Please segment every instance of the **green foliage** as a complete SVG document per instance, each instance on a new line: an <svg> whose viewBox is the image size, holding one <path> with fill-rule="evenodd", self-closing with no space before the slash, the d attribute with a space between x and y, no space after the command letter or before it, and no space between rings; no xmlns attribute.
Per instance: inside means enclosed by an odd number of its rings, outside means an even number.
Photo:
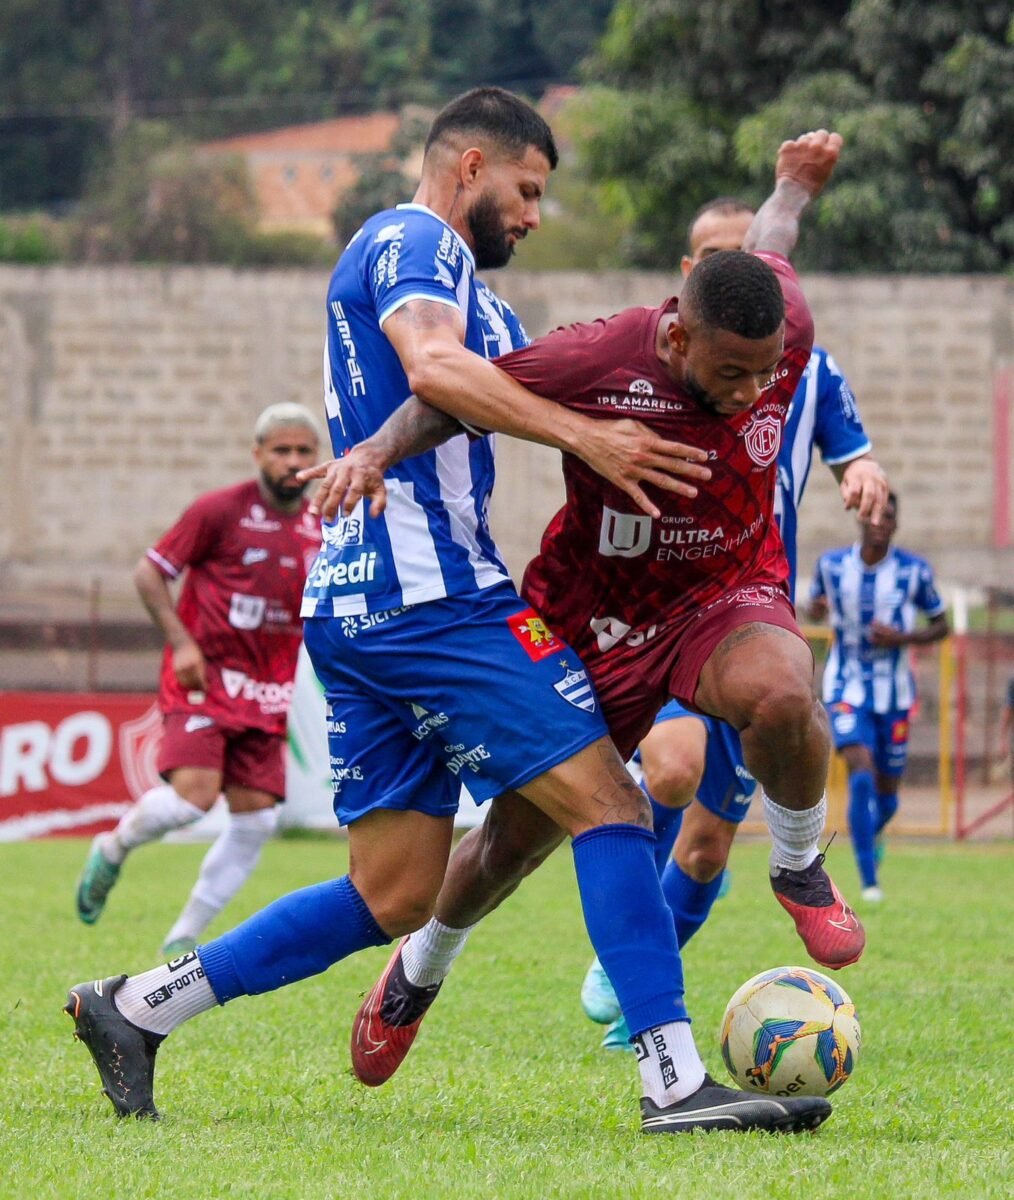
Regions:
<svg viewBox="0 0 1014 1200"><path fill-rule="evenodd" d="M1014 981L1005 945L1014 915L1011 858L1006 846L890 845L883 869L887 901L864 914L870 939L865 958L839 975L859 1009L865 1041L855 1075L833 1098L833 1117L814 1136L714 1135L645 1138L637 1130L638 1077L632 1055L598 1050L602 1030L582 1017L577 994L589 957L569 851L560 850L473 934L399 1075L383 1088L363 1089L348 1073L348 1038L353 1013L387 960L388 948L364 951L314 979L198 1016L170 1036L157 1055L156 1098L165 1115L161 1124L116 1122L84 1047L72 1040L70 1021L59 1011L71 983L157 964L157 948L196 874L205 846L146 846L130 859L99 925L85 929L73 916L73 888L87 842L59 838L5 846L0 900L18 936L0 940L0 1082L5 1100L3 1199L63 1200L69 1196L269 1197L273 1200L330 1200L351 1197L427 1200L446 1197L654 1199L706 1193L710 1200L745 1200L786 1193L840 1200L1006 1199L1010 1191L1011 1062L1008 1008ZM686 988L698 1045L715 1075L722 1075L716 1033L725 1002L739 984L762 968L800 961L801 948L790 921L770 895L765 844L734 846L734 886L685 953ZM219 934L283 892L342 874L348 864L344 840L273 841L250 881L210 932ZM839 839L832 851L832 870L847 895L855 891L855 877Z"/></svg>
<svg viewBox="0 0 1014 1200"><path fill-rule="evenodd" d="M1014 51L1008 5L987 0L853 0L849 3L720 0L704 6L685 0L619 0L588 76L611 83L594 101L600 119L584 141L584 158L593 177L610 183L636 221L633 258L645 266L675 265L688 219L701 204L717 194L738 194L755 203L769 192L773 161L780 141L819 126L840 130L847 144L834 182L809 216L797 257L802 266L841 270L904 271L997 271L1014 262Z"/></svg>
<svg viewBox="0 0 1014 1200"><path fill-rule="evenodd" d="M53 221L40 216L0 218L0 261L24 264L41 265L57 261L64 253L64 238L62 229Z"/></svg>

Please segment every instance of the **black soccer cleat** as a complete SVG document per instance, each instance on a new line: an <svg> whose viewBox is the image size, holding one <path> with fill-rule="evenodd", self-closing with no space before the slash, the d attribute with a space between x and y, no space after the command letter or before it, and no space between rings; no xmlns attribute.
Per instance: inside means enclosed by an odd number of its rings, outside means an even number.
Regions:
<svg viewBox="0 0 1014 1200"><path fill-rule="evenodd" d="M648 1097L641 1098L642 1132L651 1134L725 1130L738 1132L761 1131L794 1133L815 1129L831 1114L832 1108L828 1100L821 1097L762 1097L719 1085L706 1074L704 1081L698 1090L682 1101L661 1108Z"/></svg>
<svg viewBox="0 0 1014 1200"><path fill-rule="evenodd" d="M112 997L128 977L121 975L76 985L70 989L64 1010L75 1021L75 1038L86 1045L98 1070L105 1094L112 1103L119 1117L159 1120L160 1115L153 1102L153 1083L155 1056L164 1036L142 1030L127 1020L116 1007Z"/></svg>

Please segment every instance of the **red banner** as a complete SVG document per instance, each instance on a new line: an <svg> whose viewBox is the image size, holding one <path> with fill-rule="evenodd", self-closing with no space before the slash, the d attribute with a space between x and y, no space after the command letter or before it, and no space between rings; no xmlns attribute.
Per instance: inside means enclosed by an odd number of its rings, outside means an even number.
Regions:
<svg viewBox="0 0 1014 1200"><path fill-rule="evenodd" d="M111 828L134 800L159 781L155 766L162 721L154 696L147 694L85 694L10 692L0 694L0 842L63 834L84 835Z"/></svg>

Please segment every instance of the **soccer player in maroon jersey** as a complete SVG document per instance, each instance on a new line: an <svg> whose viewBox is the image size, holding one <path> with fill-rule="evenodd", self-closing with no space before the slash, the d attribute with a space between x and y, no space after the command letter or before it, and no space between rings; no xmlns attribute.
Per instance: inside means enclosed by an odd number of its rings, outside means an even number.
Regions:
<svg viewBox="0 0 1014 1200"><path fill-rule="evenodd" d="M162 951L172 959L193 949L200 934L246 880L277 823L276 804L284 798L286 721L302 634L299 610L306 575L321 540L297 473L317 461L319 429L310 411L298 404L280 403L263 410L254 427L253 458L259 469L258 478L200 496L139 562L133 578L144 604L166 641L158 693L164 726L157 767L165 783L146 792L111 831L95 838L77 887L77 913L87 925L97 921L129 851L201 819L223 791L229 808L229 821L206 855L190 898L165 940ZM168 585L186 572L176 606Z"/></svg>
<svg viewBox="0 0 1014 1200"><path fill-rule="evenodd" d="M772 886L808 946L818 946L821 962L842 966L859 958L866 940L862 927L825 872L816 845L825 817L824 789L829 753L827 722L812 689L812 655L798 628L786 586L788 569L773 514L776 460L786 410L812 346L812 320L786 254L796 242L799 215L827 180L840 148L840 137L821 130L782 145L776 165L776 189L756 217L746 249L710 255L690 276L680 300L559 331L497 362L519 382L587 415L609 417L639 396L641 419L660 433L706 450L713 480L690 499L661 498L659 516L646 515L570 455L563 459L568 503L551 523L524 582L525 597L577 648L594 679L613 739L624 756L630 754L670 695L727 721L741 732L747 764L765 789L765 811L774 841ZM355 1028L389 1049L369 1062L355 1031L352 1064L364 1082L379 1083L396 1070L470 926L497 905L562 839L562 833L521 797L511 793L496 799L484 826L465 837L452 858L433 922L402 944L358 1015ZM382 470L427 440L445 419L409 403L374 440L355 448L355 460L323 465L322 512L351 511L361 496L383 505Z"/></svg>

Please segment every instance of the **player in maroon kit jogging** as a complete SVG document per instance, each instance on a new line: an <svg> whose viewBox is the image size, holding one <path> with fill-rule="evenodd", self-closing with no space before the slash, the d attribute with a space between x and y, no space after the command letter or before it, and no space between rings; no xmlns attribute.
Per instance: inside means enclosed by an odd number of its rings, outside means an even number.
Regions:
<svg viewBox="0 0 1014 1200"><path fill-rule="evenodd" d="M712 255L692 271L679 302L629 310L605 321L561 329L496 363L529 389L589 415L607 418L632 409L657 433L706 450L713 478L693 498L658 496L659 517L648 516L602 478L565 454L566 506L548 526L540 554L529 567L522 592L549 625L578 650L594 681L613 740L628 757L670 696L728 722L740 732L747 765L764 788L764 807L773 838L772 886L814 958L831 967L856 961L865 945L862 927L827 875L816 846L825 818L824 790L830 746L826 719L812 689L812 655L797 626L786 586L788 568L773 515L776 461L785 414L811 350L813 322L786 255L796 241L798 214L827 181L841 140L821 131L782 145L777 164L775 192L755 217L745 249ZM486 823L463 839L451 860L432 922L402 945L357 1017L353 1035L353 1067L364 1082L381 1083L397 1068L470 926L497 905L562 839L562 832L517 794L496 799ZM326 515L340 503L348 510L362 494L382 504L378 471L407 453L422 432L426 417L418 412L370 446L352 464L330 465L321 504Z"/></svg>
<svg viewBox="0 0 1014 1200"><path fill-rule="evenodd" d="M207 854L188 902L166 937L162 952L173 958L195 948L197 938L248 877L276 824L276 805L285 795L284 749L286 725L302 631L299 610L306 575L319 547L320 535L296 474L316 461L320 435L313 415L299 404L283 403L268 407L255 422L253 455L259 478L200 496L139 562L134 580L146 608L166 639L158 694L164 722L157 769L166 782L146 792L111 831L94 839L77 888L77 912L84 923L96 923L129 851L202 818L223 790L230 810L228 823ZM175 608L168 585L187 571Z"/></svg>

